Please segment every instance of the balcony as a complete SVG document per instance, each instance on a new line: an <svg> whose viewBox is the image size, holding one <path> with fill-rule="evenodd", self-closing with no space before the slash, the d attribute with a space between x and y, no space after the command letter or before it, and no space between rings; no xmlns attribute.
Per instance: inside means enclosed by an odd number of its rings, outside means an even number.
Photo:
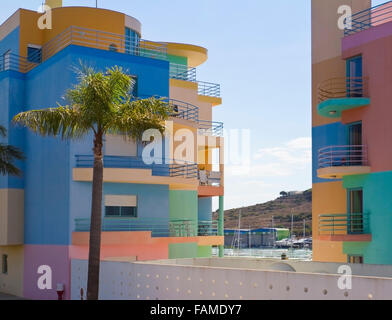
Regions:
<svg viewBox="0 0 392 320"><path fill-rule="evenodd" d="M343 111L357 108L367 106L370 104L370 99L367 97L368 93L368 81L366 78L358 77L344 77L340 78L335 78L329 79L321 83L318 87L318 105L317 110L319 115L330 118L340 118Z"/></svg>
<svg viewBox="0 0 392 320"><path fill-rule="evenodd" d="M198 122L199 112L199 108L191 104L177 100L172 99L168 99L168 104L172 107L173 111L173 113L169 116L176 118L192 121L194 121Z"/></svg>
<svg viewBox="0 0 392 320"><path fill-rule="evenodd" d="M121 168L144 169L151 170L153 176L170 177L181 177L189 179L196 179L198 175L198 171L197 164L180 162L176 164L177 160L165 159L155 159L157 163L161 162L163 164L146 164L142 158L136 157L114 156L104 156L104 168ZM94 155L76 155L76 168L92 168L94 163Z"/></svg>
<svg viewBox="0 0 392 320"><path fill-rule="evenodd" d="M199 120L198 134L201 135L208 136L223 137L223 133L224 125L222 122L217 122L211 121Z"/></svg>
<svg viewBox="0 0 392 320"><path fill-rule="evenodd" d="M199 95L213 97L220 98L221 94L220 90L220 86L221 85L212 83L206 82L198 81L198 93Z"/></svg>
<svg viewBox="0 0 392 320"><path fill-rule="evenodd" d="M344 176L349 175L365 174L370 173L370 167L368 164L368 156L367 147L363 145L351 145L347 146L331 146L320 149L318 156L318 166L317 175L319 178L330 179L340 179Z"/></svg>
<svg viewBox="0 0 392 320"><path fill-rule="evenodd" d="M352 21L351 29L347 28L344 31L344 36L349 36L357 33L380 25L392 21L392 0L385 3L380 5L378 5L373 7L359 12L352 16Z"/></svg>
<svg viewBox="0 0 392 320"><path fill-rule="evenodd" d="M357 242L370 242L372 238L370 233L369 222L369 215L364 213L352 213L348 214L327 214L319 215L319 240L332 241Z"/></svg>
<svg viewBox="0 0 392 320"><path fill-rule="evenodd" d="M170 78L180 80L193 82L197 82L196 79L196 68L190 68L185 65L180 64L170 63Z"/></svg>
<svg viewBox="0 0 392 320"><path fill-rule="evenodd" d="M42 50L37 52L35 56L24 57L15 55L6 56L0 66L0 71L11 70L27 73L35 67L70 45L74 45L121 53L138 56L162 60L167 60L167 45L160 43L141 39L138 43L134 43L124 35L120 34L116 34L90 29L73 26L71 26L48 42L42 48Z"/></svg>
<svg viewBox="0 0 392 320"><path fill-rule="evenodd" d="M193 220L185 219L178 219L169 221L169 219L155 218L108 218L104 217L102 221L102 232L137 232L146 231L151 232L151 237L176 237L217 236L218 225L218 221L201 221L197 222ZM79 219L75 219L75 232L90 232L90 219L87 218Z"/></svg>

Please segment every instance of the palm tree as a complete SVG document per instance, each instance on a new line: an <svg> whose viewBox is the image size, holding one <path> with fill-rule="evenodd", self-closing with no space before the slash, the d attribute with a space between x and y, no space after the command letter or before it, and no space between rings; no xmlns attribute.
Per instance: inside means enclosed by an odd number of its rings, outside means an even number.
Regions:
<svg viewBox="0 0 392 320"><path fill-rule="evenodd" d="M0 144L0 174L4 175L8 174L18 176L22 175L20 169L16 167L13 163L14 160L23 160L24 158L23 153L17 148L13 146L1 143ZM0 137L6 137L7 132L6 127L0 126Z"/></svg>
<svg viewBox="0 0 392 320"><path fill-rule="evenodd" d="M97 300L99 291L99 280L100 258L102 211L103 165L103 138L106 133L117 134L136 140L141 138L143 132L148 129L157 129L162 132L164 131L164 121L168 118L170 111L169 105L160 99L153 98L134 100L130 93L134 83L133 79L116 66L103 72L96 72L91 68L84 66L78 71L78 84L67 91L66 98L70 105L47 109L22 112L14 117L14 122L26 127L43 136L57 136L61 135L62 139L79 139L85 137L92 132L94 138L93 143L94 163L93 167L92 198L88 268L87 300Z"/></svg>

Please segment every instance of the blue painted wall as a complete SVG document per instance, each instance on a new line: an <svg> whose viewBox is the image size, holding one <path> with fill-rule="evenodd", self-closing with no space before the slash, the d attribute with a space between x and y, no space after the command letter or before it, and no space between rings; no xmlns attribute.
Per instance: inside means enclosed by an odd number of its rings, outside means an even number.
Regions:
<svg viewBox="0 0 392 320"><path fill-rule="evenodd" d="M212 198L207 197L205 198L198 198L198 220L201 221L211 221L212 219Z"/></svg>
<svg viewBox="0 0 392 320"><path fill-rule="evenodd" d="M73 222L75 217L88 217L90 213L90 205L91 197L90 184L77 183L72 181L72 168L74 167L76 154L92 154L92 135L81 141L69 142L56 138L43 138L26 130L25 135L25 151L27 158L25 169L25 244L51 244L66 245L71 243L71 232L74 226ZM68 88L77 82L76 74L73 69L78 66L80 60L97 69L104 69L115 65L122 66L138 77L139 94L169 96L169 66L168 62L139 57L112 52L74 46L69 46L51 58L28 73L25 79L25 110L46 108L56 106L57 102L66 103L62 98ZM105 185L105 193L117 192L127 194L137 191L140 196L139 215L154 217L158 215L164 217L169 215L169 199L167 186L145 186L139 185L136 189L125 184L113 185Z"/></svg>
<svg viewBox="0 0 392 320"><path fill-rule="evenodd" d="M25 99L24 91L25 87L24 76L18 72L10 71L4 71L0 73L0 124L4 126L7 130L7 138L0 138L2 142L15 146L22 150L24 147L24 131L16 128L11 123L12 118L18 113L24 109ZM10 176L0 176L0 188L6 188L23 189L24 183L23 175L20 177ZM14 164L24 172L24 161L16 161Z"/></svg>
<svg viewBox="0 0 392 320"><path fill-rule="evenodd" d="M324 147L336 145L347 145L347 127L339 121L335 123L321 126L313 127L312 130L312 175L313 183L329 182L337 180L325 179L321 179L317 177L318 159L318 155L319 149Z"/></svg>
<svg viewBox="0 0 392 320"><path fill-rule="evenodd" d="M136 195L138 203L138 218L139 220L155 218L160 221L169 223L169 185L155 185L112 183L104 183L104 190L103 195ZM75 228L75 219L80 218L90 218L91 212L91 202L92 188L91 183L83 182L71 182L70 199L70 221L71 227L70 234ZM104 217L104 200L102 204L103 215Z"/></svg>
<svg viewBox="0 0 392 320"><path fill-rule="evenodd" d="M363 255L364 259L364 263L371 264L392 264L392 252L390 246L392 223L392 202L391 198L392 192L392 171L387 172L382 172L365 175L348 176L343 178L343 184L344 188L363 188L363 201L364 213L369 214L369 226L372 237L372 242L345 242L343 245L343 253L351 255Z"/></svg>
<svg viewBox="0 0 392 320"><path fill-rule="evenodd" d="M0 56L2 57L4 53L8 51L9 49L14 54L19 55L19 37L20 31L19 26L12 31L5 37L0 41Z"/></svg>

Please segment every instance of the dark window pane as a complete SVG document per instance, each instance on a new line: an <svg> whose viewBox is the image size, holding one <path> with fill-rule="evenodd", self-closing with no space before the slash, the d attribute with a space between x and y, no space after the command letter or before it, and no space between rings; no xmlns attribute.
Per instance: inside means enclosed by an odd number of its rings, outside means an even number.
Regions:
<svg viewBox="0 0 392 320"><path fill-rule="evenodd" d="M121 216L126 217L136 217L137 215L137 208L135 207L121 207Z"/></svg>
<svg viewBox="0 0 392 320"><path fill-rule="evenodd" d="M106 207L105 208L105 215L108 216L120 216L120 207L116 207L108 206Z"/></svg>
<svg viewBox="0 0 392 320"><path fill-rule="evenodd" d="M28 61L30 62L37 63L41 63L41 58L42 50L39 48L28 47Z"/></svg>

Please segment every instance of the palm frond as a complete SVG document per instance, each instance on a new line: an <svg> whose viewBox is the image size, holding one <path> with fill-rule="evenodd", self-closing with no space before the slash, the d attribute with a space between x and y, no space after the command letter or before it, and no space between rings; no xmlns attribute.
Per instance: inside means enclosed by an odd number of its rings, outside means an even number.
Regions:
<svg viewBox="0 0 392 320"><path fill-rule="evenodd" d="M34 110L20 113L14 117L13 122L22 126L30 128L33 132L38 133L43 136L56 136L61 135L62 139L76 138L80 138L84 136L92 129L92 125L81 113L76 106L74 107L66 107L60 106L57 108L52 108L40 110Z"/></svg>
<svg viewBox="0 0 392 320"><path fill-rule="evenodd" d="M0 144L0 174L4 175L9 174L18 176L21 175L21 171L12 163L16 160L23 160L24 156L21 150L15 147L10 145Z"/></svg>
<svg viewBox="0 0 392 320"><path fill-rule="evenodd" d="M0 125L0 136L2 137L6 137L7 131L5 127Z"/></svg>
<svg viewBox="0 0 392 320"><path fill-rule="evenodd" d="M129 101L119 106L117 112L113 114L110 122L109 120L105 129L108 132L125 135L135 139L140 139L143 133L144 132L149 129L157 129L162 133L165 128L164 122L168 119L171 109L167 102L166 102L161 99L150 98L132 101Z"/></svg>

